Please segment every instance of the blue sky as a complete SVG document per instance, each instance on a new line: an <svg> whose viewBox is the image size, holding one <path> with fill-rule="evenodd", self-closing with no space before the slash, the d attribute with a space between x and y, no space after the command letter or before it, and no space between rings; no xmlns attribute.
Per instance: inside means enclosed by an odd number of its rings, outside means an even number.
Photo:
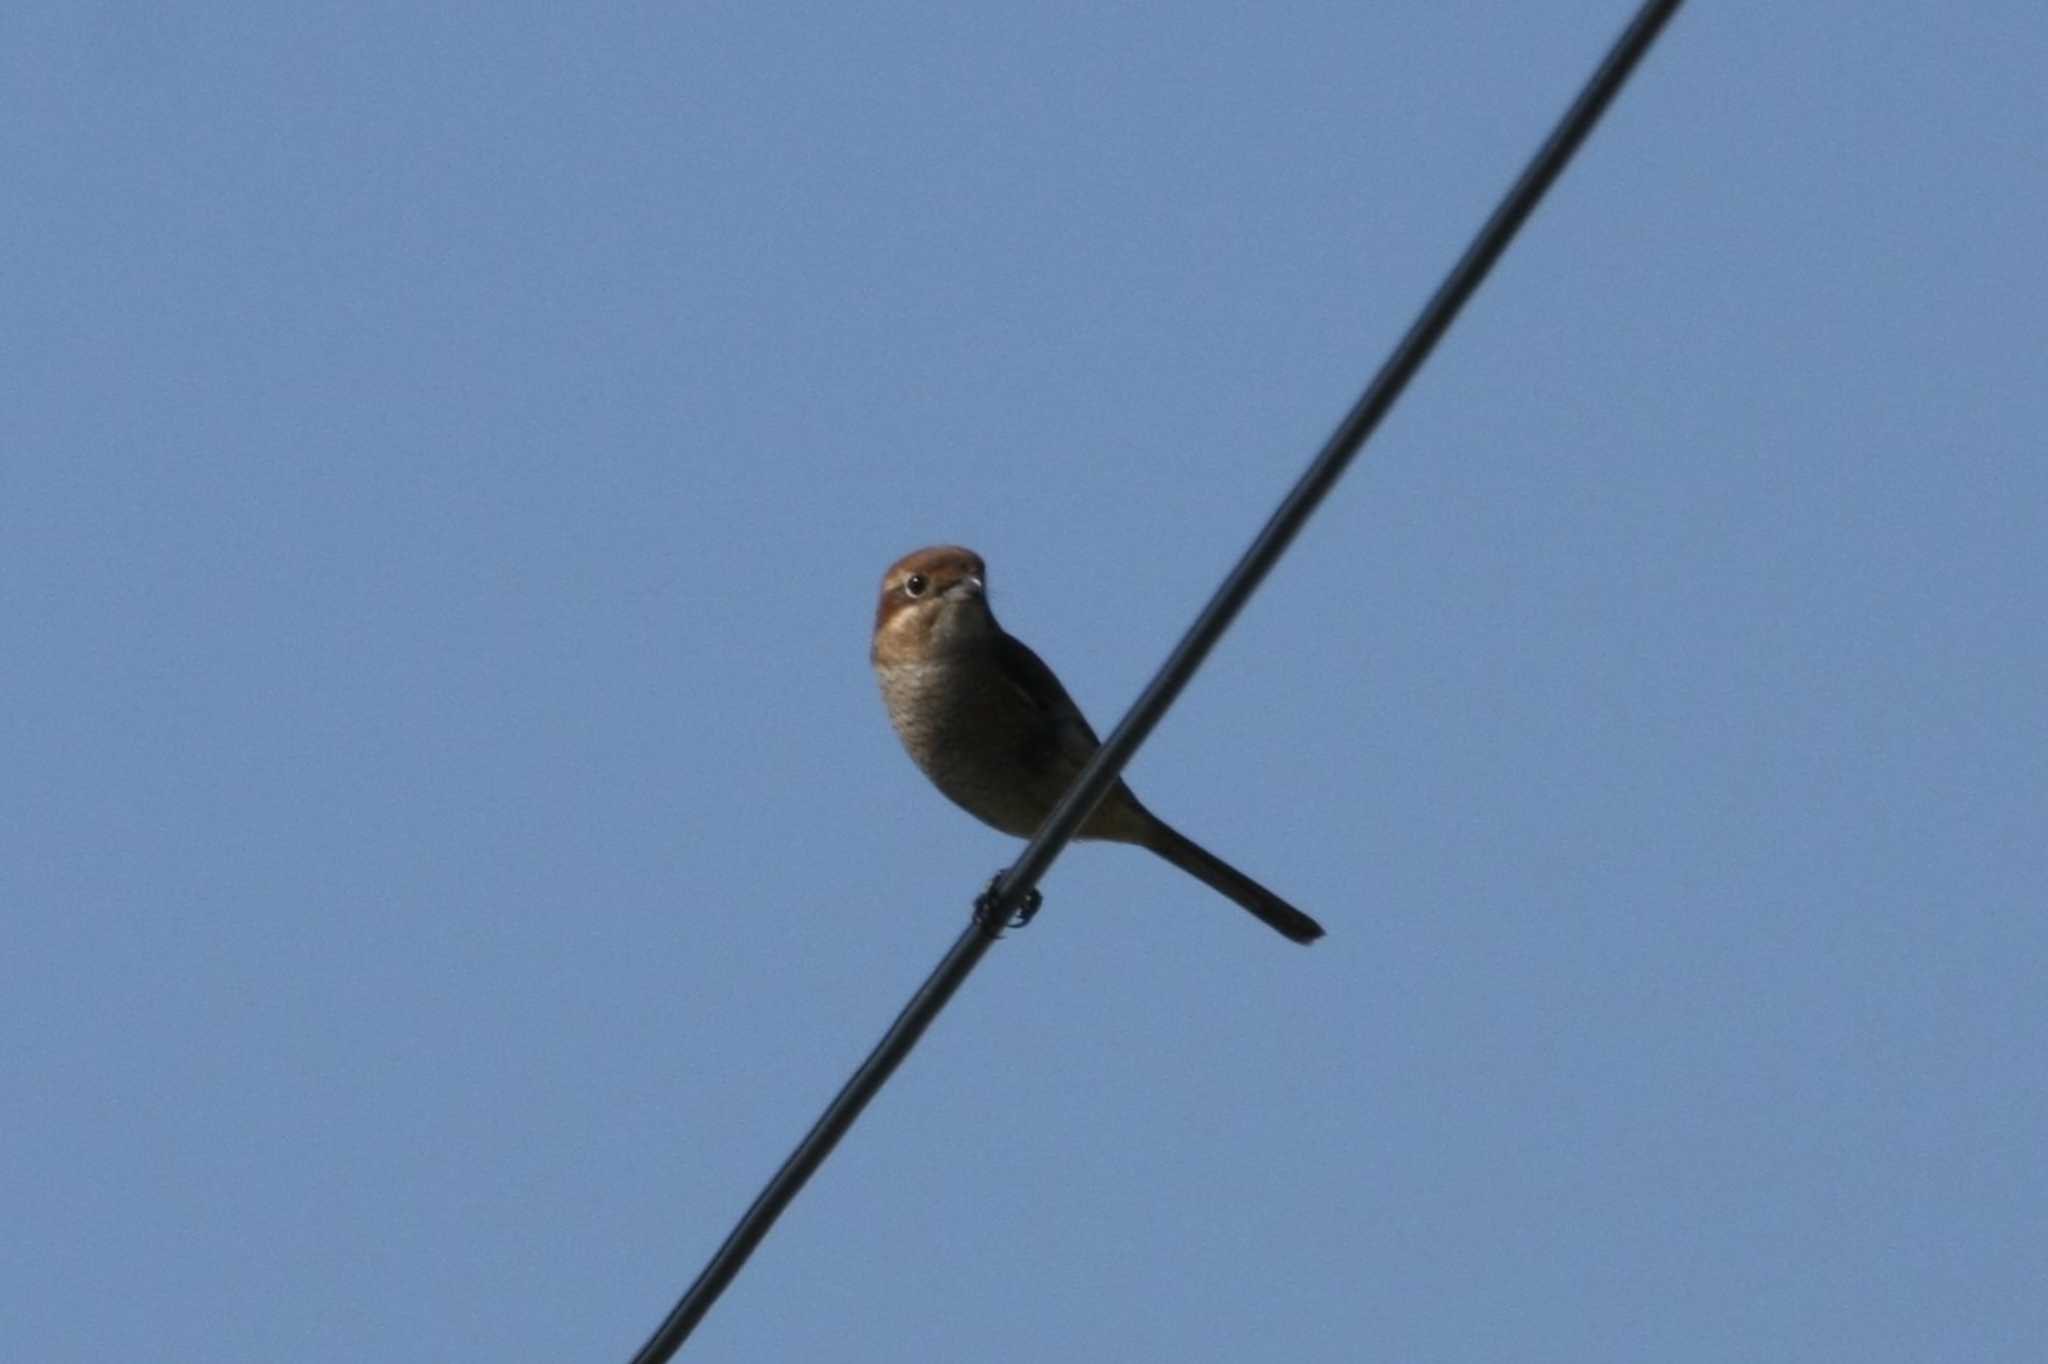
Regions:
<svg viewBox="0 0 2048 1364"><path fill-rule="evenodd" d="M1100 728L1112 724L1400 332L1629 12L1623 5L1133 6L141 6L21 4L1 22L0 613L10 635L0 787L0 1063L1 1349L10 1359L624 1359L959 930L970 897L1018 848L927 790L887 728L864 655L877 577L905 549L945 539L984 553L1001 619L1051 661ZM698 1359L1981 1360L2025 1358L2048 1332L2045 686L2048 16L2037 4L1689 6L1391 419L1131 768L1148 804L1324 921L1330 938L1303 951L1138 851L1084 844L1056 864L1038 923L998 947L698 1332Z"/></svg>

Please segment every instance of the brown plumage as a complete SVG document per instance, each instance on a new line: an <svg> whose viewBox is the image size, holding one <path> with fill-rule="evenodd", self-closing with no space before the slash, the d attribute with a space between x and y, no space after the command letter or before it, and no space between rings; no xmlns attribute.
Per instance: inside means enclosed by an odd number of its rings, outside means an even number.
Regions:
<svg viewBox="0 0 2048 1364"><path fill-rule="evenodd" d="M978 555L957 546L937 546L907 554L884 574L870 652L892 723L913 759L945 796L991 826L1019 838L1033 834L1100 742L1049 666L998 626L987 602L985 565ZM1156 818L1120 780L1085 821L1077 837L1124 842L1147 848L1227 896L1294 942L1308 943L1324 935L1317 922Z"/></svg>

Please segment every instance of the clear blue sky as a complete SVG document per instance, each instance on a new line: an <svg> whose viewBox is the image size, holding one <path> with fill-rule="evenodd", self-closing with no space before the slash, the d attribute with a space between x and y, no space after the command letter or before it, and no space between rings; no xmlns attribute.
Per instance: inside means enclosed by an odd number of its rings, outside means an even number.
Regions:
<svg viewBox="0 0 2048 1364"><path fill-rule="evenodd" d="M901 551L946 539L986 554L998 611L1110 725L1339 416L1629 12L1626 4L1361 6L13 5L0 25L0 613L8 638L1 775L0 1354L12 1360L624 1360L965 922L966 901L1017 848L931 793L888 731L864 655L876 578ZM2024 1360L2048 1337L2048 853L2046 9L1834 3L1690 6L1423 376L1132 768L1149 804L1322 919L1331 937L1303 951L1138 851L1082 845L1055 866L1038 924L1004 941L766 1244L693 1342L701 1360Z"/></svg>

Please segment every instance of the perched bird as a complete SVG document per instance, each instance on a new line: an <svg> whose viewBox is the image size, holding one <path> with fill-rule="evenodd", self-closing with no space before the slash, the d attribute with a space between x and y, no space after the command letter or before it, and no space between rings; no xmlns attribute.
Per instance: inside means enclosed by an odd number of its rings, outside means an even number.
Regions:
<svg viewBox="0 0 2048 1364"><path fill-rule="evenodd" d="M974 552L952 545L919 550L894 563L883 577L870 653L893 726L913 759L944 795L987 824L1016 837L1031 837L1100 743L1055 674L1034 652L1000 628L987 601L985 564ZM1225 895L1283 935L1303 944L1324 936L1320 924L1152 815L1120 779L1083 824L1077 837L1133 843L1150 850Z"/></svg>

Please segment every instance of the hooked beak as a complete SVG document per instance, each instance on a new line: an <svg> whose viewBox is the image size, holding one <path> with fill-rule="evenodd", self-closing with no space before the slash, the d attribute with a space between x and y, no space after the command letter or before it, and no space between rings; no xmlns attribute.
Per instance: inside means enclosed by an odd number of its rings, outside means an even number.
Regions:
<svg viewBox="0 0 2048 1364"><path fill-rule="evenodd" d="M969 575L952 584L942 595L949 599L972 597L979 597L985 595L985 586L981 577Z"/></svg>

